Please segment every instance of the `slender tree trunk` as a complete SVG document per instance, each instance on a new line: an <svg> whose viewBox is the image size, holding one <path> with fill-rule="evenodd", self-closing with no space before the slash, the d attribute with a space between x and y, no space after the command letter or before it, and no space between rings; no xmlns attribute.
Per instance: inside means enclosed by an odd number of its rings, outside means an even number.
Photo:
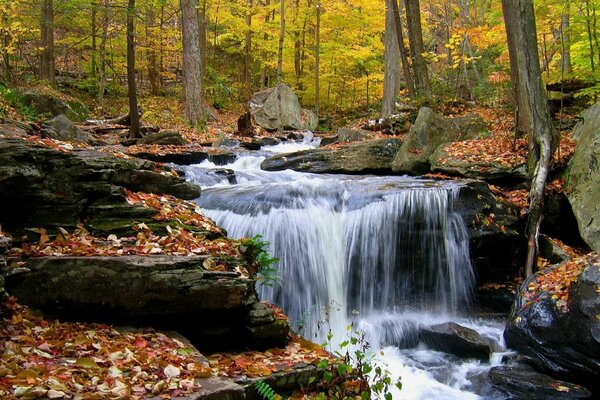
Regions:
<svg viewBox="0 0 600 400"><path fill-rule="evenodd" d="M386 0L386 17L385 21L384 54L385 59L384 72L384 89L381 114L382 117L386 117L393 113L394 108L395 98L399 91L400 87L400 56L398 40L396 33L396 29L392 3L393 0Z"/></svg>
<svg viewBox="0 0 600 400"><path fill-rule="evenodd" d="M156 48L157 42L155 31L155 16L153 7L150 4L146 9L146 22L145 26L146 30L148 76L150 83L150 93L155 96L160 94L160 73L158 69L158 60Z"/></svg>
<svg viewBox="0 0 600 400"><path fill-rule="evenodd" d="M571 75L572 73L572 66L570 46L571 46L570 18L570 2L567 0L564 4L565 11L563 15L561 15L561 22L560 26L561 34L561 63L562 69L564 74Z"/></svg>
<svg viewBox="0 0 600 400"><path fill-rule="evenodd" d="M244 70L244 86L245 98L249 99L252 94L251 79L251 65L252 59L251 55L252 35L251 27L252 21L252 14L253 0L247 0L247 5L248 9L246 15L246 28L245 47Z"/></svg>
<svg viewBox="0 0 600 400"><path fill-rule="evenodd" d="M280 0L280 29L278 51L278 61L277 80L278 84L282 82L283 55L283 50L285 34L285 0Z"/></svg>
<svg viewBox="0 0 600 400"><path fill-rule="evenodd" d="M419 0L405 0L406 13L410 52L413 63L413 68L415 84L415 91L417 96L422 97L430 97L430 86L427 65L422 55L424 50L421 21L421 17Z"/></svg>
<svg viewBox="0 0 600 400"><path fill-rule="evenodd" d="M127 17L127 25L126 29L127 33L127 69L128 91L130 122L131 122L130 127L129 138L141 138L139 115L138 113L135 68L135 25L134 21L135 15L135 0L128 0Z"/></svg>
<svg viewBox="0 0 600 400"><path fill-rule="evenodd" d="M267 68L266 64L261 68L260 85L260 90L264 90L267 85ZM266 13L264 20L265 24L265 26L267 25L270 19L270 13ZM263 63L267 58L267 53L264 49L262 53L262 57ZM265 8L270 6L270 0L265 0L264 4ZM265 43L268 39L268 35L266 31L265 32L263 36Z"/></svg>
<svg viewBox="0 0 600 400"><path fill-rule="evenodd" d="M589 46L590 50L590 61L591 69L592 73L595 72L595 61L594 59L595 55L593 43L592 28L591 18L590 11L590 5L589 0L585 0L586 6L586 25L588 37Z"/></svg>
<svg viewBox="0 0 600 400"><path fill-rule="evenodd" d="M98 87L98 102L101 108L103 105L106 80L106 43L108 38L109 16L109 10L110 0L104 0L103 8L102 13L102 33L99 46L99 64Z"/></svg>
<svg viewBox="0 0 600 400"><path fill-rule="evenodd" d="M315 53L315 112L317 116L319 115L320 97L320 40L321 18L321 4L318 0L316 7L316 25L315 40L316 44Z"/></svg>
<svg viewBox="0 0 600 400"><path fill-rule="evenodd" d="M12 76L10 60L10 56L8 50L11 41L11 37L10 33L7 29L3 34L2 41L3 47L2 52L4 71L4 78L7 83L12 83ZM5 26L8 26L8 15L5 13L3 13L2 18Z"/></svg>
<svg viewBox="0 0 600 400"><path fill-rule="evenodd" d="M91 76L96 78L97 72L97 24L96 26L97 18L97 3L93 0L91 6L91 28L92 38L91 61Z"/></svg>
<svg viewBox="0 0 600 400"><path fill-rule="evenodd" d="M53 86L55 85L54 52L54 15L53 0L43 0L41 17L40 21L41 41L41 45L42 49L40 57L40 79L47 81Z"/></svg>
<svg viewBox="0 0 600 400"><path fill-rule="evenodd" d="M197 0L181 0L182 20L183 65L184 108L185 115L189 123L193 126L206 122L206 115L203 103L200 53L198 37Z"/></svg>
<svg viewBox="0 0 600 400"><path fill-rule="evenodd" d="M296 85L297 89L302 90L301 83L301 32L299 27L299 14L300 2L299 0L295 0L294 6L295 4L294 23L294 68L296 81Z"/></svg>
<svg viewBox="0 0 600 400"><path fill-rule="evenodd" d="M390 0L390 5L391 3L393 13L396 30L397 42L398 43L401 60L402 67L407 88L409 97L414 99L415 95L415 87L410 65L408 59L408 53L404 44L404 37L401 16L397 0Z"/></svg>
<svg viewBox="0 0 600 400"><path fill-rule="evenodd" d="M529 146L529 158L528 163L531 182L529 197L530 206L526 230L528 245L528 251L525 272L526 276L530 276L537 262L539 231L543 215L545 185L548 175L550 162L557 139L557 133L554 129L548 109L546 96L541 76L538 51L534 11L532 0L502 0L508 39L516 46L509 53L511 60L511 66L517 69L512 75L518 80L513 83L515 94L519 104L524 103L528 107L519 109L518 113L525 113Z"/></svg>

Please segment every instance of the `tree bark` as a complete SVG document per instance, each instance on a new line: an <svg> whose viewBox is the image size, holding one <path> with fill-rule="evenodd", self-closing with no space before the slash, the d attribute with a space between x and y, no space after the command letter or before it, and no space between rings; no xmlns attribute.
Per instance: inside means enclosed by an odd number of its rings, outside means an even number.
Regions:
<svg viewBox="0 0 600 400"><path fill-rule="evenodd" d="M401 16L397 0L389 0L392 7L396 36L396 40L398 44L404 78L406 83L408 94L410 98L415 98L415 87L410 65L408 59L408 52L404 44L404 37Z"/></svg>
<svg viewBox="0 0 600 400"><path fill-rule="evenodd" d="M386 16L385 23L384 52L385 63L384 68L384 88L382 104L381 117L385 118L393 113L394 108L395 98L399 91L400 87L400 56L398 40L396 33L396 28L392 2L396 0L386 0Z"/></svg>
<svg viewBox="0 0 600 400"><path fill-rule="evenodd" d="M104 0L103 8L102 13L102 33L100 42L99 47L99 64L98 87L98 102L101 108L103 106L105 86L106 66L106 44L108 36L109 18L109 5L110 0Z"/></svg>
<svg viewBox="0 0 600 400"><path fill-rule="evenodd" d="M421 21L421 17L419 0L405 0L405 4L407 19L407 24L410 52L413 64L415 90L417 97L429 97L431 92L429 79L427 65L422 55L424 50Z"/></svg>
<svg viewBox="0 0 600 400"><path fill-rule="evenodd" d="M563 15L561 15L561 22L560 26L561 34L561 68L564 74L570 76L572 73L572 66L570 46L571 46L570 18L570 2L566 1L564 5L565 11Z"/></svg>
<svg viewBox="0 0 600 400"><path fill-rule="evenodd" d="M134 22L135 12L135 0L128 0L127 17L127 25L126 29L127 33L127 70L128 92L130 123L129 139L141 138L140 126L137 102L137 97L135 69L135 26Z"/></svg>
<svg viewBox="0 0 600 400"><path fill-rule="evenodd" d="M4 74L4 78L7 83L12 83L12 76L10 60L10 56L8 50L11 40L11 36L10 31L6 30L3 35L2 40L3 47L2 54L3 58ZM8 27L8 15L5 13L3 13L2 17L4 25Z"/></svg>
<svg viewBox="0 0 600 400"><path fill-rule="evenodd" d="M151 4L146 9L146 22L145 26L146 32L148 77L150 82L150 94L156 96L160 94L160 88L161 84L160 77L160 73L158 67L158 60L156 48L155 22L155 14Z"/></svg>
<svg viewBox="0 0 600 400"><path fill-rule="evenodd" d="M195 126L206 122L206 115L203 103L202 85L200 51L198 37L197 0L181 0L182 20L183 63L184 110L186 118L191 125Z"/></svg>
<svg viewBox="0 0 600 400"><path fill-rule="evenodd" d="M249 99L252 94L251 79L251 65L252 59L251 55L252 35L251 27L252 21L252 14L253 0L247 0L246 25L245 47L244 68L244 84L245 100Z"/></svg>
<svg viewBox="0 0 600 400"><path fill-rule="evenodd" d="M277 80L278 84L282 82L283 54L283 50L285 34L285 0L280 0L280 29L278 49L278 61Z"/></svg>
<svg viewBox="0 0 600 400"><path fill-rule="evenodd" d="M526 230L528 245L528 251L525 269L525 275L530 277L537 262L539 230L543 216L545 182L548 176L550 162L557 139L557 133L553 126L548 108L546 95L542 81L539 60L534 12L532 0L502 0L508 40L514 44L513 51L508 53L511 59L511 66L517 69L511 74L516 80L513 84L516 98L519 104L524 103L526 107L518 109L518 113L524 113L523 117L526 122L529 146L529 158L528 163L531 182L529 197L530 204Z"/></svg>
<svg viewBox="0 0 600 400"><path fill-rule="evenodd" d="M319 98L320 86L320 39L321 17L321 3L322 2L318 1L316 7L316 26L315 39L316 43L315 54L315 113L318 117L319 113L320 97Z"/></svg>
<svg viewBox="0 0 600 400"><path fill-rule="evenodd" d="M199 43L201 62L201 74L203 77L206 72L207 62L207 0L201 0L201 6L199 9L198 17L199 37Z"/></svg>
<svg viewBox="0 0 600 400"><path fill-rule="evenodd" d="M41 17L40 21L41 41L41 45L42 49L40 57L40 79L46 81L53 86L55 85L54 52L54 15L53 0L43 0Z"/></svg>
<svg viewBox="0 0 600 400"><path fill-rule="evenodd" d="M97 3L94 1L92 1L91 8L91 28L92 38L91 61L91 73L92 77L96 77L97 73L97 24L96 26L97 18Z"/></svg>

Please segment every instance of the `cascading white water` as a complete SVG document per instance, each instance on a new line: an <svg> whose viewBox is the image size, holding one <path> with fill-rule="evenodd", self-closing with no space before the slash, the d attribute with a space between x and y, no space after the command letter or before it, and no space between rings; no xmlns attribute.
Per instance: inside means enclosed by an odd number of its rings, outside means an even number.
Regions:
<svg viewBox="0 0 600 400"><path fill-rule="evenodd" d="M235 172L236 184L231 183L218 174L218 167L206 162L185 170L189 179L203 186L203 193L198 202L206 214L226 229L231 237L247 237L261 234L270 243L273 256L280 258L278 266L283 284L274 288L260 287L261 297L282 307L307 338L322 340L327 330L320 329L325 322L335 337L342 339L354 309L360 312L359 322L374 348L389 348L387 361L392 364L402 363L403 367L395 366L396 373L407 374L407 370L431 383L424 392L419 384L412 390L403 389L399 398L466 398L460 389L467 384L464 375L469 368L478 368L477 363L459 363L448 371L441 384L428 370L422 354L436 354L422 349L399 350L416 335L417 328L424 320L442 322L458 318L458 312L469 307L474 279L469 256L468 235L464 222L453 206L459 190L457 183L441 183L404 177L367 177L305 174L292 171L266 172L259 169L263 156L245 156L225 167ZM500 330L493 328L487 335L498 339Z"/></svg>

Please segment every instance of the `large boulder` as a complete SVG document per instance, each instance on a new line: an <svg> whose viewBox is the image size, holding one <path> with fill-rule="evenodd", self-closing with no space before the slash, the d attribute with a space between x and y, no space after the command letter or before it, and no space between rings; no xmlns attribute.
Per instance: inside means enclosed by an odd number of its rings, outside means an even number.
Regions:
<svg viewBox="0 0 600 400"><path fill-rule="evenodd" d="M133 158L127 159L94 150L82 150L64 151L41 145L33 144L19 138L0 138L0 202L3 206L0 210L0 219L6 229L21 233L26 228L43 226L48 227L59 226L68 227L84 221L89 217L89 210L97 206L124 202L123 187L135 191L170 194L186 199L193 199L199 197L200 191L198 186L188 183L182 178L173 174L171 170L151 162Z"/></svg>
<svg viewBox="0 0 600 400"><path fill-rule="evenodd" d="M299 171L317 173L391 173L391 163L402 142L398 139L382 139L343 146L337 149L318 149L274 156L263 161L260 169L271 171L278 171L288 169Z"/></svg>
<svg viewBox="0 0 600 400"><path fill-rule="evenodd" d="M63 113L51 119L42 123L42 135L48 137L62 141L73 142L79 142L89 144L95 140L87 133L80 129L67 117Z"/></svg>
<svg viewBox="0 0 600 400"><path fill-rule="evenodd" d="M36 90L28 90L26 91L18 91L21 101L26 105L33 108L37 114L42 114L54 117L63 114L73 121L80 122L84 121L89 117L90 111L84 104L79 101L74 99L64 100L56 95L49 93Z"/></svg>
<svg viewBox="0 0 600 400"><path fill-rule="evenodd" d="M422 107L414 124L409 131L407 137L395 158L392 165L394 171L415 174L422 174L430 171L430 157L438 146L449 142L473 139L485 132L486 126L484 122L479 116L473 115L455 118L449 118L437 115L431 108Z"/></svg>
<svg viewBox="0 0 600 400"><path fill-rule="evenodd" d="M475 358L484 361L488 361L492 352L499 350L499 347L491 340L480 335L477 331L460 325L453 322L449 322L435 325L422 327L419 333L421 341L432 349L455 355L462 358Z"/></svg>
<svg viewBox="0 0 600 400"><path fill-rule="evenodd" d="M141 144L152 145L184 145L188 143L182 136L180 132L171 130L165 130L163 131L150 133L142 138Z"/></svg>
<svg viewBox="0 0 600 400"><path fill-rule="evenodd" d="M600 119L597 113L592 115L589 111L600 108L600 103L597 104L584 113L584 120L576 129L579 133L579 139L572 157L568 166L565 183L565 190L578 224L581 237L593 251L600 251L600 201L600 158Z"/></svg>
<svg viewBox="0 0 600 400"><path fill-rule="evenodd" d="M485 161L471 160L458 157L456 158L450 156L446 150L446 144L441 144L430 157L431 168L432 172L439 172L447 175L484 180L488 182L500 182L512 184L526 181L529 178L527 168L526 162L518 164L508 164L501 161Z"/></svg>
<svg viewBox="0 0 600 400"><path fill-rule="evenodd" d="M273 309L258 303L254 280L233 271L237 264L244 264L243 260L226 260L228 271L213 271L203 268L209 256L122 256L118 257L45 257L26 259L26 272L8 277L6 285L9 292L18 298L20 303L42 310L46 314L69 320L90 320L116 324L151 325L155 327L179 331L203 348L234 347L248 345L273 346L285 343L289 328L287 321L276 319Z"/></svg>
<svg viewBox="0 0 600 400"><path fill-rule="evenodd" d="M319 124L319 119L317 115L312 111L307 109L303 109L301 113L301 117L302 125L303 129L305 129L313 131L317 129Z"/></svg>
<svg viewBox="0 0 600 400"><path fill-rule="evenodd" d="M600 370L600 298L597 291L600 286L600 258L594 254L588 258L583 271L576 281L572 283L568 293L568 302L561 307L557 302L566 300L553 292L545 291L540 289L534 292L526 292L531 284L538 281L540 275L548 275L552 270L539 271L524 282L518 294L509 320L505 329L504 336L507 346L535 360L543 366L544 372L556 377L577 383L596 391L598 390L598 374ZM561 264L551 268L560 268Z"/></svg>
<svg viewBox="0 0 600 400"><path fill-rule="evenodd" d="M252 96L249 103L249 109L253 119L256 124L266 130L273 131L288 129L299 130L303 128L301 117L302 110L298 99L296 95L289 86L281 83L275 87L257 93Z"/></svg>
<svg viewBox="0 0 600 400"><path fill-rule="evenodd" d="M578 140L582 137L591 135L596 134L600 131L600 102L593 105L581 113L581 119L574 128L572 134L573 139Z"/></svg>

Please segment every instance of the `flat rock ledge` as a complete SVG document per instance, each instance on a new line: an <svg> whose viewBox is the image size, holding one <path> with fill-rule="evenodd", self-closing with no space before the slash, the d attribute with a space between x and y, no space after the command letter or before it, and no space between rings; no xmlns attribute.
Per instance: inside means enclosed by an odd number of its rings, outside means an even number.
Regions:
<svg viewBox="0 0 600 400"><path fill-rule="evenodd" d="M7 273L6 288L22 304L42 310L45 314L67 320L78 320L172 329L181 332L201 350L215 350L242 347L258 348L279 346L285 344L289 328L288 321L274 318L274 311L258 301L254 279L242 276L235 272L206 270L203 265L209 256L122 256L118 257L43 257L26 259L27 265L18 273Z"/></svg>

